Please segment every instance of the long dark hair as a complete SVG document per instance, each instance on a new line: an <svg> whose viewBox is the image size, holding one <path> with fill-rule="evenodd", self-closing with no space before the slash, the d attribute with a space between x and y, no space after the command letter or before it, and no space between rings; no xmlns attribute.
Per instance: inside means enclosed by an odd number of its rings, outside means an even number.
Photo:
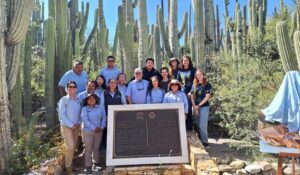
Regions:
<svg viewBox="0 0 300 175"><path fill-rule="evenodd" d="M147 94L151 95L151 92L153 88L154 88L152 83L154 78L155 79L158 81L158 87L162 89L161 84L158 77L156 76L154 76L150 78L150 80L149 85L147 90Z"/></svg>
<svg viewBox="0 0 300 175"><path fill-rule="evenodd" d="M103 79L104 82L103 83L101 87L101 88L106 89L107 89L106 85L106 81L104 76L103 75L99 75L95 78L96 88L96 89L99 88L99 84L98 86L97 80L99 77Z"/></svg>
<svg viewBox="0 0 300 175"><path fill-rule="evenodd" d="M182 68L183 70L184 68L183 63L183 59L186 58L189 60L189 65L188 69L190 69L194 66L193 65L191 58L187 55L184 55L181 60Z"/></svg>

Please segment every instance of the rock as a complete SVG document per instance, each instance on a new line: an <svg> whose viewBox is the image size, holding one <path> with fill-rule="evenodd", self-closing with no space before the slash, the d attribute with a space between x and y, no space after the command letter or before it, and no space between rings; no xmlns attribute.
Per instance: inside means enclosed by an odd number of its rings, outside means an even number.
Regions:
<svg viewBox="0 0 300 175"><path fill-rule="evenodd" d="M273 168L271 164L270 163L265 161L260 161L262 162L256 162L255 164L259 165L261 167L262 171L268 171L272 169Z"/></svg>
<svg viewBox="0 0 300 175"><path fill-rule="evenodd" d="M223 175L233 175L233 174L226 172L224 172Z"/></svg>
<svg viewBox="0 0 300 175"><path fill-rule="evenodd" d="M284 174L287 175L292 175L293 170L292 165L288 165L283 171ZM295 174L298 174L296 175L300 174L300 167L299 166L295 166Z"/></svg>
<svg viewBox="0 0 300 175"><path fill-rule="evenodd" d="M276 175L276 171L273 169L272 169L268 171L264 171L263 170L262 175Z"/></svg>
<svg viewBox="0 0 300 175"><path fill-rule="evenodd" d="M244 161L240 160L236 160L232 162L231 161L230 166L237 168L235 169L240 169L244 168L246 164L245 163Z"/></svg>
<svg viewBox="0 0 300 175"><path fill-rule="evenodd" d="M215 161L217 164L230 164L231 160L229 157L223 158L217 157Z"/></svg>
<svg viewBox="0 0 300 175"><path fill-rule="evenodd" d="M58 166L55 166L54 173L54 175L59 175L63 174L63 170L61 166L60 165L56 165Z"/></svg>
<svg viewBox="0 0 300 175"><path fill-rule="evenodd" d="M236 175L248 175L247 171L244 169L240 169L242 170L237 170L236 173Z"/></svg>
<svg viewBox="0 0 300 175"><path fill-rule="evenodd" d="M235 172L236 170L236 168L226 164L220 164L218 167L220 172Z"/></svg>
<svg viewBox="0 0 300 175"><path fill-rule="evenodd" d="M247 172L251 174L255 174L260 173L262 169L261 168L259 165L252 164L245 167L245 168Z"/></svg>

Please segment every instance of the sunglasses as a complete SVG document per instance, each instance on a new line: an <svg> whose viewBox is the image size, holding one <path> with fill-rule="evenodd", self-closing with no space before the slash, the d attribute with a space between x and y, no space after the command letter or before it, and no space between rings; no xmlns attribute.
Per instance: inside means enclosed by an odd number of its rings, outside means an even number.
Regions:
<svg viewBox="0 0 300 175"><path fill-rule="evenodd" d="M78 87L74 86L68 86L68 88L73 88L74 89Z"/></svg>
<svg viewBox="0 0 300 175"><path fill-rule="evenodd" d="M114 60L106 60L109 62L114 62Z"/></svg>

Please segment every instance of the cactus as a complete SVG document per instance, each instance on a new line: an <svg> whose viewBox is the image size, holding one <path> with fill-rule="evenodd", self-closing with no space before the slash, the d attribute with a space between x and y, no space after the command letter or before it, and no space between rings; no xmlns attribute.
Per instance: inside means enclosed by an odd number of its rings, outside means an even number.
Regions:
<svg viewBox="0 0 300 175"><path fill-rule="evenodd" d="M46 116L47 122L47 127L49 128L55 124L55 120L56 116L55 111L56 105L54 96L56 90L55 86L56 86L54 75L55 75L55 40L56 36L55 27L55 22L54 18L50 16L46 21L45 24L45 33L44 31L45 37L45 51L46 49L45 56L45 92L46 102L47 118Z"/></svg>
<svg viewBox="0 0 300 175"><path fill-rule="evenodd" d="M206 37L210 43L210 48L215 45L215 33L214 20L215 22L214 15L214 11L213 6L214 8L213 1L214 0L206 0L204 1L205 11L205 31Z"/></svg>
<svg viewBox="0 0 300 175"><path fill-rule="evenodd" d="M26 99L26 103L24 103L24 116L28 122L31 117L32 111L31 107L32 103L31 99L31 74L32 66L31 55L32 51L33 33L32 28L29 28L26 36L25 47L25 55L23 68L24 74L24 95L23 99Z"/></svg>
<svg viewBox="0 0 300 175"><path fill-rule="evenodd" d="M204 46L205 36L204 32L205 30L203 20L203 0L193 0L193 5L195 17L194 16L195 22L194 39L195 49L195 53L196 67L198 67L203 70L206 71L206 62L204 54L205 50L205 44Z"/></svg>
<svg viewBox="0 0 300 175"><path fill-rule="evenodd" d="M79 34L80 40L80 45L83 45L85 40L85 37L84 37L87 25L89 10L89 3L86 3L85 10L85 11L81 25Z"/></svg>
<svg viewBox="0 0 300 175"><path fill-rule="evenodd" d="M300 32L299 30L295 32L294 35L294 44L295 50L297 57L298 66L298 70L300 70Z"/></svg>
<svg viewBox="0 0 300 175"><path fill-rule="evenodd" d="M153 57L155 60L156 68L159 69L161 68L162 64L161 48L160 43L160 36L159 29L158 25L155 25L153 39Z"/></svg>
<svg viewBox="0 0 300 175"><path fill-rule="evenodd" d="M291 18L291 27L289 33L291 40L293 37L294 32L297 30L297 11L296 11L292 13Z"/></svg>
<svg viewBox="0 0 300 175"><path fill-rule="evenodd" d="M163 17L162 9L160 8L158 11L159 28L163 42L165 50L168 56L168 57L179 56L178 50L179 48L179 40L183 35L184 32L189 32L187 31L186 30L186 25L188 18L188 14L189 13L185 12L183 19L181 28L178 33L178 28L177 24L178 24L177 20L178 14L178 0L170 0L169 7L169 14L168 18L169 18L167 27L165 27Z"/></svg>
<svg viewBox="0 0 300 175"><path fill-rule="evenodd" d="M147 56L148 46L147 38L148 36L148 25L147 27L148 22L147 15L146 0L139 0L138 5L139 18L138 22L139 26L139 40L138 59L138 65L139 67L143 67L145 61L148 55Z"/></svg>
<svg viewBox="0 0 300 175"><path fill-rule="evenodd" d="M278 23L277 22L276 29L277 44L280 56L283 66L285 72L292 70L296 70L298 69L297 60L295 57L295 54L293 50L292 51L292 47L288 33L287 24L287 22L286 21L282 21Z"/></svg>
<svg viewBox="0 0 300 175"><path fill-rule="evenodd" d="M95 34L96 34L98 23L98 9L95 10L94 19L94 24L93 28L86 41L83 48L82 55L83 58L86 57L88 50L92 40L93 39Z"/></svg>
<svg viewBox="0 0 300 175"><path fill-rule="evenodd" d="M8 60L17 59L15 52L18 45L24 38L26 34L34 3L33 0L24 1L20 0L13 0L9 1L0 1L0 29L2 34L0 36L0 70L1 74L0 91L0 135L1 139L0 146L1 149L0 154L0 174L6 174L9 167L9 157L11 146L11 138L10 119L8 93L9 90L8 87L9 82L6 81L8 77L10 77L15 80L18 74L18 71L13 71L15 75L11 75L11 72L7 72L6 68ZM18 64L9 64L13 67L8 68L8 70L18 70ZM15 83L11 83L11 88L13 88ZM17 66L16 68L12 68L15 66Z"/></svg>
<svg viewBox="0 0 300 175"><path fill-rule="evenodd" d="M126 69L128 76L132 75L132 71L136 66L136 64L134 64L134 59L133 61L134 55L133 48L130 46L133 46L129 43L128 45L128 41L130 41L128 34L127 36L127 32L128 26L126 29L125 23L125 19L123 10L122 6L119 6L118 9L118 29L119 41L121 45L122 45L124 49L123 49L125 57L126 63ZM125 28L125 33L124 31Z"/></svg>
<svg viewBox="0 0 300 175"><path fill-rule="evenodd" d="M76 17L78 13L78 0L71 0L70 3L70 26L72 41L72 53L75 54L75 43L76 27L77 27L76 24Z"/></svg>
<svg viewBox="0 0 300 175"><path fill-rule="evenodd" d="M216 46L215 46L217 51L219 51L221 42L220 35L220 25L219 12L219 8L217 4L216 7Z"/></svg>

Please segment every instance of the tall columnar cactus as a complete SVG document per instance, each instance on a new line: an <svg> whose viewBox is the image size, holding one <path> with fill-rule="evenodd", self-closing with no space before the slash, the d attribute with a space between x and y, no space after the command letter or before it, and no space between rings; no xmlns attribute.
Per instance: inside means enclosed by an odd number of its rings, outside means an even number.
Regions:
<svg viewBox="0 0 300 175"><path fill-rule="evenodd" d="M24 74L24 97L23 99L26 99L26 103L24 103L24 116L26 119L28 124L28 121L31 117L32 113L32 109L31 107L32 103L31 92L31 79L32 61L31 55L32 51L33 36L33 32L31 28L30 28L27 33L26 37L25 46L25 55L23 68Z"/></svg>
<svg viewBox="0 0 300 175"><path fill-rule="evenodd" d="M55 74L55 40L56 36L55 27L55 21L53 17L50 17L46 20L45 25L45 50L46 48L45 57L45 97L48 97L45 99L46 104L46 108L47 112L46 113L47 117L47 121L48 127L52 126L56 123L55 120L56 116L55 111L56 105L54 96L55 94L56 88L56 84L54 76Z"/></svg>
<svg viewBox="0 0 300 175"><path fill-rule="evenodd" d="M294 35L294 45L297 57L298 66L298 70L300 70L300 32L299 30L295 32Z"/></svg>
<svg viewBox="0 0 300 175"><path fill-rule="evenodd" d="M267 2L266 0L260 1L253 0L249 0L249 10L250 26L249 24L250 32L250 36L251 44L254 44L262 40L264 35L265 29L267 9Z"/></svg>
<svg viewBox="0 0 300 175"><path fill-rule="evenodd" d="M290 38L292 39L293 37L294 32L297 30L297 11L296 11L292 13L291 18L291 27L289 31Z"/></svg>
<svg viewBox="0 0 300 175"><path fill-rule="evenodd" d="M0 129L1 127L0 134L1 139L0 146L0 174L5 174L9 167L9 157L11 146L11 137L10 120L8 93L8 86L9 82L6 81L9 76L6 68L7 64L7 60L13 59L14 52L14 48L23 40L26 34L29 22L33 8L33 0L24 1L22 0L14 0L8 1L0 0L0 28L1 32L0 39L0 82ZM15 74L10 77L15 80L19 71L15 71ZM18 65L10 64L13 66L20 66ZM13 88L14 84L10 87Z"/></svg>
<svg viewBox="0 0 300 175"><path fill-rule="evenodd" d="M238 8L238 11L236 13L236 49L237 57L240 59L242 55L243 51L243 42L242 25L242 19L241 12Z"/></svg>
<svg viewBox="0 0 300 175"><path fill-rule="evenodd" d="M148 40L147 42L148 34L148 22L147 15L146 0L139 0L138 4L139 18L138 22L139 26L139 40L138 59L138 65L139 67L143 67L145 61L148 55L147 56L148 50Z"/></svg>
<svg viewBox="0 0 300 175"><path fill-rule="evenodd" d="M287 23L286 21L282 21L278 23L277 22L276 29L277 44L280 56L283 66L285 72L292 70L298 70L297 59L296 59L294 51L293 52L291 42L290 40L288 31L287 27Z"/></svg>
<svg viewBox="0 0 300 175"><path fill-rule="evenodd" d="M97 40L97 55L99 58L99 62L103 62L105 60L108 53L107 51L109 50L108 45L108 44L106 41L106 37L108 36L106 24L104 15L103 4L103 0L99 0L98 3L98 15L99 31L98 31L96 36Z"/></svg>
<svg viewBox="0 0 300 175"><path fill-rule="evenodd" d="M215 23L214 14L214 7L213 0L206 0L204 1L205 15L205 32L207 39L211 43L210 46L214 46L215 44L215 40L214 42L215 36L215 30L214 21Z"/></svg>
<svg viewBox="0 0 300 175"><path fill-rule="evenodd" d="M130 37L127 35L128 24L126 28L125 21L125 19L123 10L122 6L119 6L118 9L118 27L119 43L122 45L125 57L126 66L126 74L127 72L129 76L132 75L132 69L133 71L136 65L134 62L133 57L134 59L134 52L133 48L130 47L133 46L129 43L128 45L128 41L132 41L128 38ZM125 28L125 32L124 30Z"/></svg>
<svg viewBox="0 0 300 175"><path fill-rule="evenodd" d="M156 68L159 69L161 68L162 64L161 48L160 43L160 37L159 28L157 24L156 24L154 29L153 40L153 57L155 60Z"/></svg>
<svg viewBox="0 0 300 175"><path fill-rule="evenodd" d="M217 4L216 6L216 50L218 51L220 48L221 43L220 34L220 23L219 12L219 8Z"/></svg>
<svg viewBox="0 0 300 175"><path fill-rule="evenodd" d="M186 25L188 18L188 14L186 11L183 18L182 25L180 30L178 30L178 24L177 20L178 16L178 0L170 0L169 3L169 7L168 26L167 24L168 29L165 27L163 18L162 13L162 9L160 8L158 12L159 27L161 34L162 40L168 57L179 56L178 50L179 48L179 39L183 36L184 32L188 32L186 30Z"/></svg>
<svg viewBox="0 0 300 175"><path fill-rule="evenodd" d="M75 38L77 25L76 24L76 19L78 12L78 0L71 0L70 3L70 28L72 39L72 53L75 54L75 50L73 50L75 47Z"/></svg>
<svg viewBox="0 0 300 175"><path fill-rule="evenodd" d="M206 62L204 53L205 51L205 35L204 30L205 32L203 17L203 0L193 0L193 6L195 17L194 15L195 23L194 37L195 49L195 55L196 65L199 69L200 68L205 71L206 69Z"/></svg>

